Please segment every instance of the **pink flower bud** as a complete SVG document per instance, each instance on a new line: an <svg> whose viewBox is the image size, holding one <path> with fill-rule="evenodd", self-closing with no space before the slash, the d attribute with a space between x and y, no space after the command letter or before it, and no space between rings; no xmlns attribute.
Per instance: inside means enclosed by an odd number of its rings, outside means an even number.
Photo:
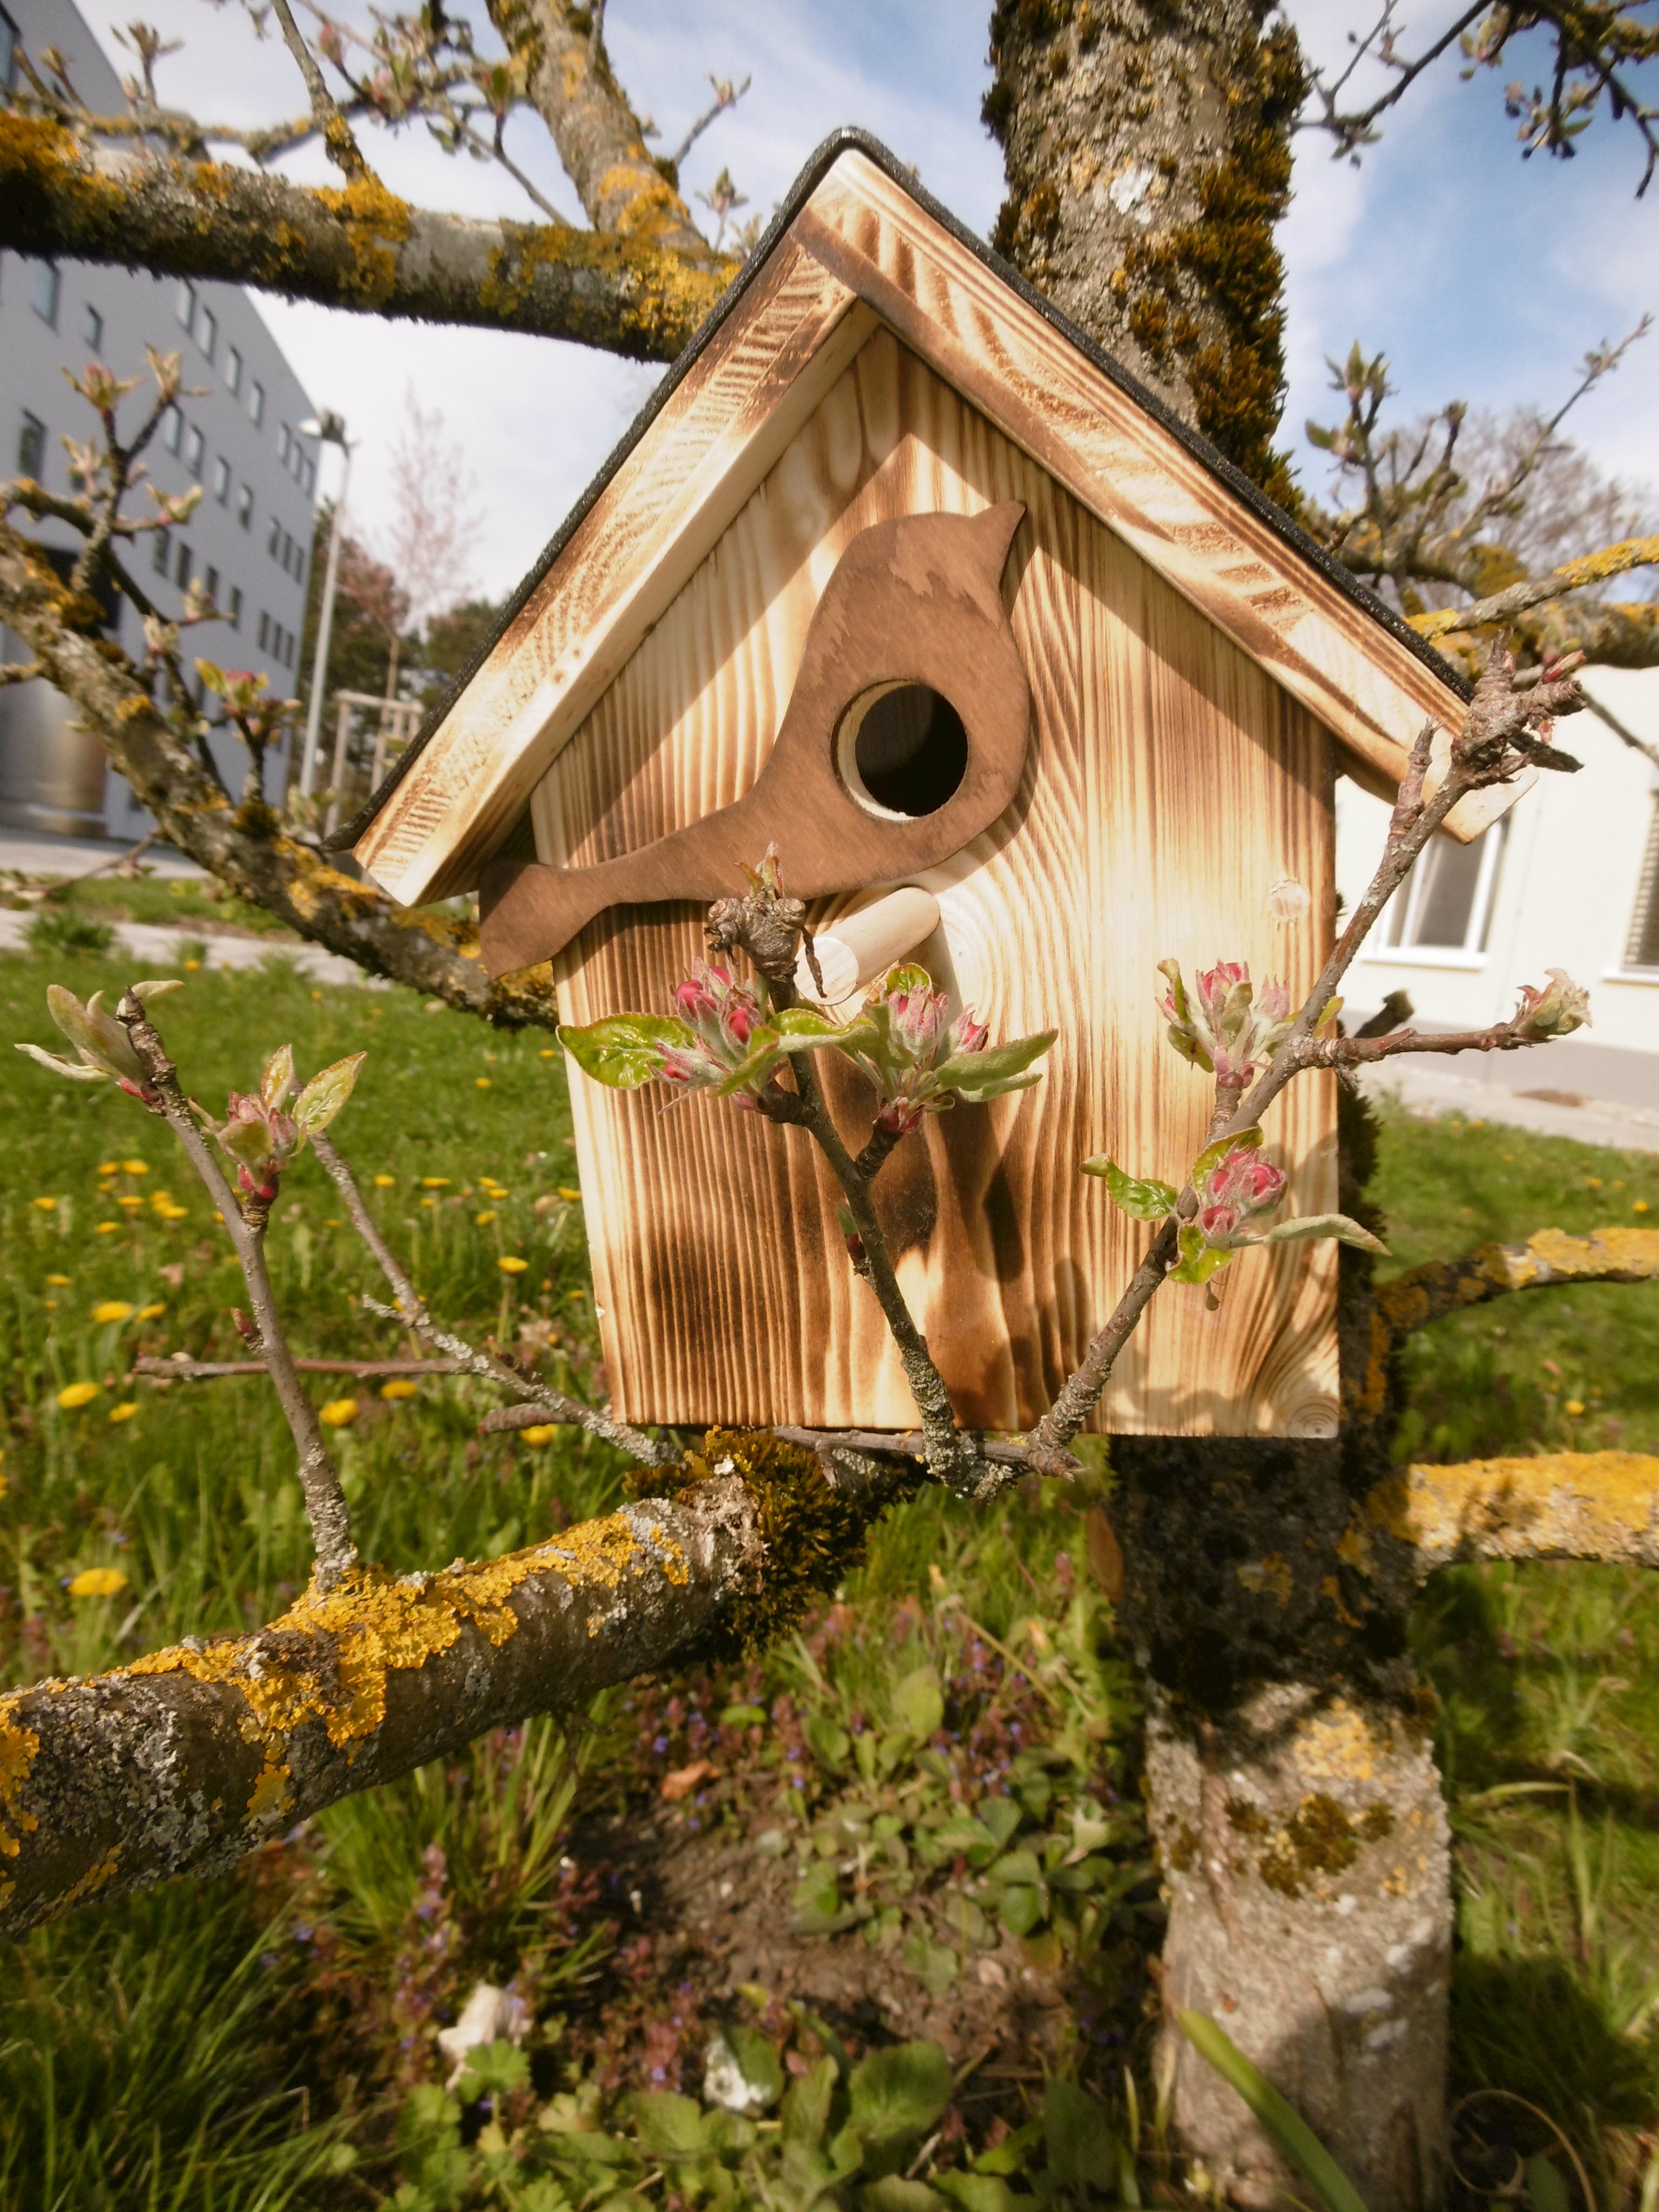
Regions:
<svg viewBox="0 0 1659 2212"><path fill-rule="evenodd" d="M988 1024L976 1020L969 1011L965 1010L951 1030L949 1041L953 1053L974 1053L983 1049L988 1037Z"/></svg>

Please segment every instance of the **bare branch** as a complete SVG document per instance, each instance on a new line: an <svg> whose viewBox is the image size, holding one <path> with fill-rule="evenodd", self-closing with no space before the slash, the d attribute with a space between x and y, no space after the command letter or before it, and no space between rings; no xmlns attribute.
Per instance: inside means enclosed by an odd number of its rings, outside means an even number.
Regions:
<svg viewBox="0 0 1659 2212"><path fill-rule="evenodd" d="M287 0L269 0L282 27L283 37L306 83L314 128L321 135L330 159L350 181L369 179L371 173L349 127L328 88L319 64L295 21Z"/></svg>
<svg viewBox="0 0 1659 2212"><path fill-rule="evenodd" d="M340 1374L364 1380L459 1375L471 1370L459 1360L421 1358L399 1360L335 1360L295 1357L291 1363L297 1372ZM232 1361L197 1361L176 1355L171 1358L139 1358L133 1362L129 1373L146 1379L201 1381L269 1374L269 1363L263 1359Z"/></svg>
<svg viewBox="0 0 1659 2212"><path fill-rule="evenodd" d="M265 1213L259 1210L250 1219L228 1185L179 1086L176 1070L140 998L128 990L117 1011L146 1075L145 1105L166 1119L215 1205L234 1247L247 1289L257 1340L255 1347L267 1369L294 1439L315 1556L314 1583L319 1594L331 1589L358 1559L347 1505L311 1401L301 1384L285 1338L264 1256Z"/></svg>
<svg viewBox="0 0 1659 2212"><path fill-rule="evenodd" d="M669 167L677 173L696 143L718 118L738 103L750 88L752 78L746 76L741 85L734 86L730 79L719 79L710 76L708 81L715 94L713 101L691 125L673 153L667 157Z"/></svg>
<svg viewBox="0 0 1659 2212"><path fill-rule="evenodd" d="M1443 1317L1505 1294L1598 1282L1632 1283L1659 1280L1659 1230L1614 1226L1579 1237L1555 1229L1541 1230L1518 1245L1488 1244L1458 1260L1425 1263L1379 1288L1375 1307L1395 1343Z"/></svg>

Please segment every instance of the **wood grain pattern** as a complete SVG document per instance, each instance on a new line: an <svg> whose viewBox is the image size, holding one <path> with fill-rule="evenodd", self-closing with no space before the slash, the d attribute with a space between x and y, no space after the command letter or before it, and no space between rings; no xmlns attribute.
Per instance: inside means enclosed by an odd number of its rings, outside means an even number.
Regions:
<svg viewBox="0 0 1659 2212"><path fill-rule="evenodd" d="M1036 1090L939 1117L899 1148L879 1187L903 1282L965 1419L1009 1429L1035 1419L1128 1277L1146 1232L1115 1212L1079 1162L1105 1148L1138 1172L1178 1176L1203 1140L1209 1086L1166 1048L1153 1005L1156 960L1242 957L1304 988L1330 939L1332 743L1312 715L1124 543L890 335L878 331L833 386L544 778L532 802L539 856L557 866L603 861L732 803L757 778L791 692L817 599L848 542L877 520L921 510L968 514L1009 499L1025 502L1004 591L1032 692L1033 737L1018 795L996 828L920 880L940 902L942 928L919 956L1002 1037L1058 1023L1061 1035ZM618 1095L573 1078L576 1132L611 1389L629 1419L904 1427L915 1412L872 1301L844 1259L830 1187L804 1137L703 1098L664 1106L660 1091ZM1165 1292L1115 1382L1105 1425L1121 1430L1299 1433L1328 1431L1337 1407L1331 1248L1302 1245L1242 1255L1223 1279L1218 1316L1194 1291ZM614 909L584 929L559 963L562 1000L572 1021L665 1003L672 982L700 951L700 912L689 906ZM1334 1094L1324 1078L1296 1085L1268 1132L1298 1212L1334 1205ZM1313 914L1293 930L1272 921L1266 894L1285 875L1310 886ZM847 1078L836 1100L851 1135L860 1104ZM819 921L854 902L818 902Z"/></svg>
<svg viewBox="0 0 1659 2212"><path fill-rule="evenodd" d="M1401 643L1285 544L1220 480L860 153L848 151L830 171L747 293L609 483L522 611L357 846L357 857L392 896L410 903L471 887L520 815L531 789L880 319L1339 736L1371 776L1396 783L1411 738L1425 716L1461 727L1462 701ZM1453 825L1471 835L1513 799L1504 791L1462 802Z"/></svg>

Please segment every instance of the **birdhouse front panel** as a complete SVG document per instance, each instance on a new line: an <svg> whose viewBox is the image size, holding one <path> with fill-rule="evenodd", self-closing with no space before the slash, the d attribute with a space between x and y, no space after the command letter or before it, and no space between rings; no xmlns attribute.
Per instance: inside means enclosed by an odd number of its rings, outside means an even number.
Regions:
<svg viewBox="0 0 1659 2212"><path fill-rule="evenodd" d="M1333 915L1332 740L1308 708L887 329L876 329L793 436L543 775L531 805L538 859L562 869L615 860L739 806L784 744L765 787L809 873L824 854L843 890L811 903L819 928L908 884L933 894L939 926L913 955L1000 1040L1053 1026L1060 1033L1035 1089L931 1118L898 1148L877 1188L903 1286L964 1422L1013 1430L1037 1419L1129 1279L1147 1232L1115 1211L1080 1162L1104 1150L1134 1173L1178 1180L1205 1140L1212 1086L1167 1047L1153 998L1162 957L1193 969L1235 957L1305 991L1328 950ZM873 1299L851 1270L836 1217L839 1194L807 1137L711 1098L605 1091L572 1072L576 1136L610 1387L617 1411L633 1421L909 1427L915 1410ZM1335 1248L1305 1243L1243 1253L1218 1283L1218 1311L1199 1288L1166 1290L1121 1359L1100 1418L1107 1429L1170 1433L1324 1434L1336 1425ZM555 963L567 1021L668 1007L672 988L698 957L709 885L684 873L586 921ZM1320 1214L1337 1204L1333 1079L1305 1077L1274 1108L1269 1147L1291 1174L1286 1212ZM872 739L820 784L812 744L842 744L856 692ZM835 1079L831 1102L848 1140L866 1133L871 1105L850 1073ZM1018 689L1026 734L1003 792L992 777ZM925 517L981 518L972 532L895 532L889 526ZM917 585L911 546L963 576Z"/></svg>

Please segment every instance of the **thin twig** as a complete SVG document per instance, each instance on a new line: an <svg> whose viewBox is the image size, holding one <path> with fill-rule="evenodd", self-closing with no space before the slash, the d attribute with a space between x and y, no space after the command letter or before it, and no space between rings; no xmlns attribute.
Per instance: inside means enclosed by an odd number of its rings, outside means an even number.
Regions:
<svg viewBox="0 0 1659 2212"><path fill-rule="evenodd" d="M284 1338L279 1312L265 1261L263 1218L257 1226L246 1220L184 1097L173 1065L141 1000L129 989L117 1010L147 1079L149 1110L167 1120L220 1213L241 1267L257 1334L257 1349L270 1376L298 1452L298 1470L313 1541L316 1584L323 1591L333 1587L357 1560L348 1509L334 1463Z"/></svg>
<svg viewBox="0 0 1659 2212"><path fill-rule="evenodd" d="M506 1362L480 1351L437 1325L367 1208L349 1167L325 1135L311 1138L317 1157L339 1191L353 1224L386 1276L396 1299L395 1310L368 1297L362 1301L368 1310L408 1326L454 1363L453 1370L501 1384L522 1403L538 1409L550 1424L580 1425L644 1465L660 1468L677 1464L680 1455L673 1445L652 1438L601 1409L590 1407L529 1378Z"/></svg>
<svg viewBox="0 0 1659 2212"><path fill-rule="evenodd" d="M350 128L327 86L315 57L295 21L287 0L270 0L286 41L306 83L315 125L331 160L352 181L372 174Z"/></svg>
<svg viewBox="0 0 1659 2212"><path fill-rule="evenodd" d="M298 1372L341 1374L362 1379L456 1375L470 1371L460 1361L442 1358L369 1361L336 1360L296 1358L292 1364ZM269 1373L268 1363L262 1359L234 1361L198 1361L178 1358L140 1358L133 1362L129 1373L145 1378L204 1381Z"/></svg>
<svg viewBox="0 0 1659 2212"><path fill-rule="evenodd" d="M823 1431L775 1424L772 1432L783 1442L805 1446L818 1452L848 1450L875 1455L906 1457L927 1463L927 1438L923 1433L871 1431ZM996 1464L1043 1472L1054 1471L1048 1464L1038 1466L1038 1457L1027 1444L975 1437L970 1439L977 1455ZM1073 1477L1083 1471L1081 1463L1066 1455L1063 1473Z"/></svg>

